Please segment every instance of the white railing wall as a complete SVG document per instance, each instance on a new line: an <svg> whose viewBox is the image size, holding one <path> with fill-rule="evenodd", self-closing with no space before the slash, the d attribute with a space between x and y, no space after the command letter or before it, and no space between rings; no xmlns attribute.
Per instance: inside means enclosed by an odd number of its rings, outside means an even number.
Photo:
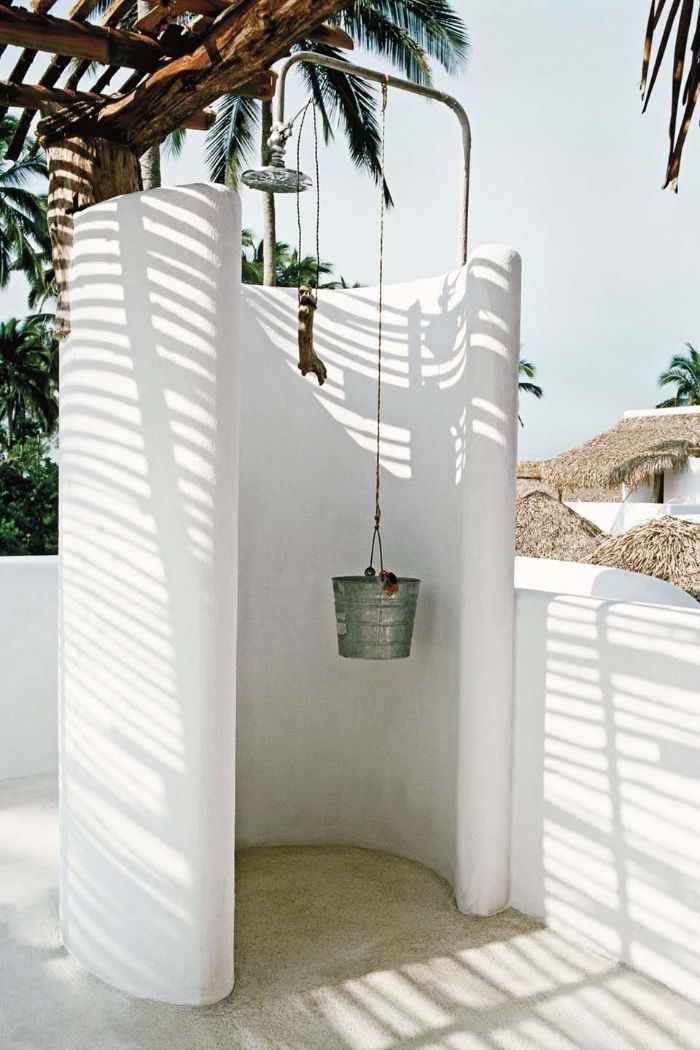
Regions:
<svg viewBox="0 0 700 1050"><path fill-rule="evenodd" d="M57 673L58 661L58 593L57 556L39 557L1 557L0 565L0 780L56 771L58 763Z"/></svg>

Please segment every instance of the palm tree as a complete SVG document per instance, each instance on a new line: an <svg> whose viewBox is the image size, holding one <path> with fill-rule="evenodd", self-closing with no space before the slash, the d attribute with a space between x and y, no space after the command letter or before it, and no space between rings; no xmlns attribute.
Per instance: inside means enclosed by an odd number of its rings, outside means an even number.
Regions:
<svg viewBox="0 0 700 1050"><path fill-rule="evenodd" d="M28 137L19 160L12 162L3 159L17 122L13 116L5 115L0 121L0 288L6 287L13 271L23 271L29 282L36 302L49 293L46 270L50 266L51 250L47 219L47 197L28 186L37 179L46 180L48 173L45 158L41 152L33 152L34 141Z"/></svg>
<svg viewBox="0 0 700 1050"><path fill-rule="evenodd" d="M543 398L543 391L542 387L535 383L528 381L535 378L536 372L536 367L533 363L526 359L521 358L519 364L519 376L524 376L526 380L520 380L518 384L519 393L527 393L539 399ZM518 418L521 426L525 424L519 414Z"/></svg>
<svg viewBox="0 0 700 1050"><path fill-rule="evenodd" d="M8 449L17 442L28 423L36 422L44 435L49 436L55 429L58 418L57 385L57 344L50 330L50 314L33 314L21 320L11 318L0 324L0 422L4 430L4 443Z"/></svg>
<svg viewBox="0 0 700 1050"><path fill-rule="evenodd" d="M386 59L413 82L430 85L432 77L431 58L453 73L464 61L469 46L463 21L447 0L356 0L330 20L350 34L358 45ZM352 159L358 168L369 171L376 180L380 177L380 131L378 121L378 92L360 77L301 62L297 68L320 116L323 139L328 142L334 137L334 129L340 127L346 139ZM235 185L244 164L251 157L258 132L261 140L260 153L262 164L268 163L267 142L272 121L271 104L227 94L221 101L217 119L208 136L207 159L210 177L215 181ZM264 194L264 232L265 255L270 255L276 242L274 194ZM336 48L302 39L291 50L312 51L342 60L343 56ZM267 258L267 276L272 284L277 270Z"/></svg>
<svg viewBox="0 0 700 1050"><path fill-rule="evenodd" d="M676 391L674 396L657 404L657 408L700 405L700 353L690 343L686 342L688 354L677 354L672 357L669 366L659 377L659 386L675 385Z"/></svg>
<svg viewBox="0 0 700 1050"><path fill-rule="evenodd" d="M280 287L295 287L299 284L315 288L318 277L332 275L334 265L322 260L318 264L316 257L310 255L302 256L300 264L298 260L298 249L292 249L288 244L278 241L276 245L276 285ZM244 284L263 285L263 265L264 243L262 239L256 242L253 232L245 228L242 232L242 280ZM324 282L319 287L330 288L337 287L336 282Z"/></svg>

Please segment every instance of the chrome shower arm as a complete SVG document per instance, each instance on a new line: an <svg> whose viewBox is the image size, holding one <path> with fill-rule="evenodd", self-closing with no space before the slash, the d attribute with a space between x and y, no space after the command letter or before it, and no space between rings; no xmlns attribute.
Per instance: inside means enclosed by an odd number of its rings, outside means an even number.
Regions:
<svg viewBox="0 0 700 1050"><path fill-rule="evenodd" d="M468 214L469 200L471 137L471 130L468 117L463 107L453 96L435 89L415 84L408 80L317 53L300 51L294 54L283 63L279 72L274 104L274 116L277 124L284 125L285 92L286 78L291 67L300 62L307 62L339 71L352 74L377 83L385 83L389 86L441 102L455 113L460 123L462 138L462 165L459 238L458 249L458 257L459 265L466 263L467 255Z"/></svg>

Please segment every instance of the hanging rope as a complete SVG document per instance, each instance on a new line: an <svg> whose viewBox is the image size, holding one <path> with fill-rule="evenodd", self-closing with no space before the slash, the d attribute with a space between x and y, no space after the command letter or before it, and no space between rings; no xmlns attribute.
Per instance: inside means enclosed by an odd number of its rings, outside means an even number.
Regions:
<svg viewBox="0 0 700 1050"><path fill-rule="evenodd" d="M297 185L296 196L296 211L298 240L297 247L297 284L300 301L302 296L301 266L302 260L302 232L301 209L300 158L302 133L308 109L312 108L314 143L314 153L316 188L315 256L316 264L316 273L315 292L311 295L317 304L320 279L320 176L318 132L316 107L312 104L314 99L310 97L294 119L301 115L301 121L297 137L296 152Z"/></svg>
<svg viewBox="0 0 700 1050"><path fill-rule="evenodd" d="M326 367L315 352L313 344L313 321L318 302L318 288L320 281L320 187L318 130L316 108L311 97L296 116L301 115L296 150L297 184L296 190L297 248L298 330L299 362L298 367L303 377L312 371L317 377L320 386L324 384L327 374ZM302 230L300 197L301 193L300 155L302 132L309 106L312 106L313 118L316 185L316 222L315 226L316 272L315 288L302 286L301 272L302 260Z"/></svg>
<svg viewBox="0 0 700 1050"><path fill-rule="evenodd" d="M384 80L381 86L381 125L379 187L380 193L380 222L378 304L376 425L375 492L375 503L374 526L369 565L365 575L374 575L373 560L376 543L380 559L380 576L385 580L385 588L392 591L398 588L398 583L393 573L388 573L384 568L383 552L380 528L381 524L381 462L380 458L381 440L382 351L383 325L384 238L385 212L385 161L386 115L388 95L388 82Z"/></svg>

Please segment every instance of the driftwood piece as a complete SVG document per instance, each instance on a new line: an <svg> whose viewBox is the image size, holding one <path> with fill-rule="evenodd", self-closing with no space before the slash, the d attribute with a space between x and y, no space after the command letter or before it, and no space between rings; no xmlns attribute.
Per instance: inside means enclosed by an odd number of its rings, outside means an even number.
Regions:
<svg viewBox="0 0 700 1050"><path fill-rule="evenodd" d="M313 324L317 301L311 289L302 286L299 297L298 326L299 369L303 377L312 371L317 377L319 385L323 385L327 375L326 367L314 351L313 342Z"/></svg>
<svg viewBox="0 0 700 1050"><path fill-rule="evenodd" d="M67 295L67 278L73 234L72 216L75 211L124 193L141 189L138 159L131 149L103 140L74 138L57 143L48 149L49 165L48 221L52 244L52 253L57 286L57 307L54 325L56 337L62 340L69 332L69 317Z"/></svg>

